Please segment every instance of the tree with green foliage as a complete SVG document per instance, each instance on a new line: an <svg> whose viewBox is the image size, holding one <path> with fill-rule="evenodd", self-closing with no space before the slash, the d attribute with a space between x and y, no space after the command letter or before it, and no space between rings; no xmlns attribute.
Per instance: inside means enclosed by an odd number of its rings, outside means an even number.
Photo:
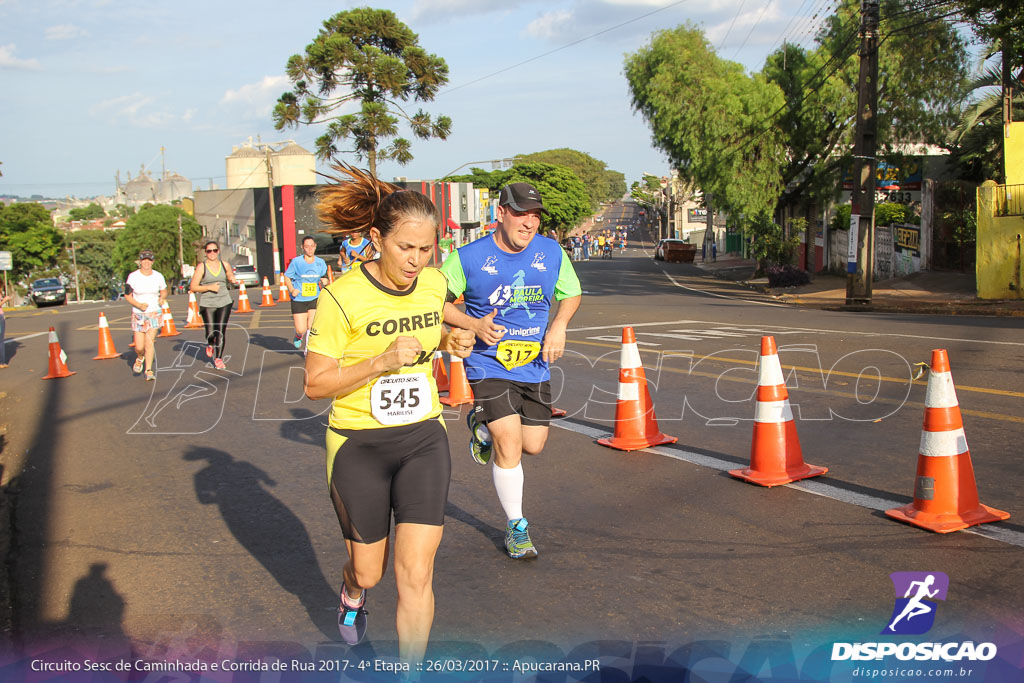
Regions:
<svg viewBox="0 0 1024 683"><path fill-rule="evenodd" d="M155 257L153 268L162 273L169 283L181 276L181 263L178 257L178 219L181 218L183 246L187 259L194 251L191 246L202 238L202 228L194 218L178 208L166 205L148 205L141 208L138 213L127 219L125 228L117 232L113 264L116 275L122 279L137 268L136 262L140 251L144 249L153 250Z"/></svg>
<svg viewBox="0 0 1024 683"><path fill-rule="evenodd" d="M84 299L107 299L111 292L111 281L121 281L120 274L115 267L114 254L117 237L116 233L96 230L83 230L71 234L70 239L74 244L75 254L74 261L77 265L78 275L78 283ZM73 265L66 249L61 261L61 269L65 272L73 275Z"/></svg>
<svg viewBox="0 0 1024 683"><path fill-rule="evenodd" d="M706 194L713 194L716 205L734 215L753 215L772 210L781 191L781 168L785 158L781 131L761 126L783 103L782 91L759 74L747 76L741 64L719 59L701 29L689 25L654 33L650 45L626 57L625 71L634 107L648 122L656 146L666 153L683 180L696 184Z"/></svg>
<svg viewBox="0 0 1024 683"><path fill-rule="evenodd" d="M612 170L605 170L606 179L609 189L609 193L608 200L617 200L623 197L627 193L627 188L624 174L620 172Z"/></svg>
<svg viewBox="0 0 1024 683"><path fill-rule="evenodd" d="M74 208L69 211L69 219L77 221L90 221L102 218L106 216L106 211L97 203L93 202L82 208Z"/></svg>
<svg viewBox="0 0 1024 683"><path fill-rule="evenodd" d="M762 74L783 91L787 105L763 126L774 126L785 133L786 161L781 174L785 190L780 198L779 209L825 200L835 193L842 169L850 166L854 136L859 76L859 48L860 1L844 0L817 37L818 46L810 50L787 43L767 58ZM966 46L955 26L935 3L914 7L901 0L881 0L877 126L878 154L900 166L899 147L905 143L946 144L948 132L955 121L966 76Z"/></svg>
<svg viewBox="0 0 1024 683"><path fill-rule="evenodd" d="M56 275L57 261L63 245L63 236L53 225L50 212L40 204L32 202L20 202L0 207L0 249L11 252L13 263L12 279L23 286L31 280L39 277Z"/></svg>
<svg viewBox="0 0 1024 683"><path fill-rule="evenodd" d="M544 206L548 213L542 215L541 231L561 240L590 213L588 192L582 182L570 168L542 163L518 163L510 169L488 172L474 167L468 175L445 177L444 182L473 182L475 186L487 187L495 198L503 185L516 182L527 182L533 184L541 195Z"/></svg>
<svg viewBox="0 0 1024 683"><path fill-rule="evenodd" d="M418 35L412 31L390 10L358 8L340 12L324 22L319 34L303 53L289 57L285 70L294 88L281 95L273 112L275 129L328 122L327 131L316 139L316 155L324 162L338 155L340 141L351 140L357 158L367 160L370 172L376 176L377 160L393 160L403 165L412 160L409 140L399 136L399 119L404 120L418 139L447 138L451 129L451 119L445 115L433 118L421 109L414 113L406 112L409 100L431 102L440 88L448 82L448 68L444 60L420 48ZM359 112L330 117L339 111L358 103Z"/></svg>
<svg viewBox="0 0 1024 683"><path fill-rule="evenodd" d="M516 162L537 162L558 165L570 168L583 183L588 193L591 211L596 211L602 202L613 198L605 163L585 153L567 148L560 148L529 154L517 155Z"/></svg>
<svg viewBox="0 0 1024 683"><path fill-rule="evenodd" d="M806 219L800 218L790 220L788 237L780 225L774 222L767 211L763 211L750 220L745 221L744 232L751 238L750 247L751 256L758 261L758 274L762 273L771 266L783 266L792 264L800 241L800 236L806 229Z"/></svg>

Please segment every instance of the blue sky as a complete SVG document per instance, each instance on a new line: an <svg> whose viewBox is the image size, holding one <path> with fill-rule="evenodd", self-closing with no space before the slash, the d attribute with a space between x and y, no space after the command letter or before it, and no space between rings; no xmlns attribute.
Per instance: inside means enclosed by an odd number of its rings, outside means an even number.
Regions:
<svg viewBox="0 0 1024 683"><path fill-rule="evenodd" d="M278 95L290 88L283 70L289 56L300 52L316 36L323 20L341 10L367 5L391 9L420 36L421 46L447 60L451 82L425 110L453 118L453 132L447 141L413 141L414 160L406 166L383 162L378 169L381 177L435 178L464 164L567 146L593 155L634 182L645 172L667 174L665 157L651 145L647 123L632 111L623 70L623 56L644 46L654 31L690 22L702 26L721 55L757 71L782 37L810 46L813 31L836 0L567 0L413 0L398 2L268 2L264 0L160 3L119 0L0 0L0 74L4 106L0 107L0 194L86 197L113 193L115 172L136 175L144 165L155 175L161 171L160 148L165 147L166 168L192 179L197 189L224 185L224 157L251 136L270 142L292 138L311 151L319 129L306 127L275 132L269 115ZM534 57L529 63L492 75Z"/></svg>

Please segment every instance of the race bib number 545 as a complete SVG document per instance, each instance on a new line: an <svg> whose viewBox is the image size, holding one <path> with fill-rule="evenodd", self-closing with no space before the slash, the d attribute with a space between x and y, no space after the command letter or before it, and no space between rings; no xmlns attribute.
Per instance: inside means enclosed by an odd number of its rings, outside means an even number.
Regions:
<svg viewBox="0 0 1024 683"><path fill-rule="evenodd" d="M409 424L422 420L431 412L432 396L429 381L425 373L387 375L380 377L371 388L371 412L374 418L383 425L391 426Z"/></svg>
<svg viewBox="0 0 1024 683"><path fill-rule="evenodd" d="M541 349L540 343L535 341L505 340L499 343L497 347L497 359L509 372L515 368L523 366L533 361L538 355Z"/></svg>

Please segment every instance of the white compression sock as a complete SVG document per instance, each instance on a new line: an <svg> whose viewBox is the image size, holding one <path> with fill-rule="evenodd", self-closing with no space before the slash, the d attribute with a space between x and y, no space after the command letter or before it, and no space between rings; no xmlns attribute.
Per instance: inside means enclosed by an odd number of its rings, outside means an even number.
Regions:
<svg viewBox="0 0 1024 683"><path fill-rule="evenodd" d="M521 462L513 469L503 469L494 464L492 468L492 477L499 500L509 521L523 517L522 508L522 503L524 483L524 475Z"/></svg>

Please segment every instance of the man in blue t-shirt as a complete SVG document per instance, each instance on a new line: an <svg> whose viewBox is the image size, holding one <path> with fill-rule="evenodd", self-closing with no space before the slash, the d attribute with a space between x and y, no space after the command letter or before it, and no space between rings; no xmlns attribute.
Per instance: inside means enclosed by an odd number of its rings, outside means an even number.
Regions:
<svg viewBox="0 0 1024 683"><path fill-rule="evenodd" d="M472 330L478 338L472 354L463 362L474 391L475 407L467 416L471 433L471 453L478 463L487 464L493 454L492 478L507 520L505 548L512 559L537 557L522 510L524 479L521 461L523 452L538 455L546 442L551 414L550 363L564 354L567 325L581 303L581 288L570 259L556 240L537 234L544 209L539 192L530 183L513 183L500 190L496 231L453 252L440 268L448 279L449 301L444 308L444 321L450 325ZM465 299L465 314L451 303L461 294ZM552 299L560 302L553 320L547 321Z"/></svg>
<svg viewBox="0 0 1024 683"><path fill-rule="evenodd" d="M301 245L303 254L292 259L284 274L284 281L291 295L291 308L295 331L293 342L295 348L301 348L306 333L312 326L316 311L317 300L320 292L320 288L328 284L326 262L321 258L314 256L316 245L314 238L307 235L302 240Z"/></svg>

